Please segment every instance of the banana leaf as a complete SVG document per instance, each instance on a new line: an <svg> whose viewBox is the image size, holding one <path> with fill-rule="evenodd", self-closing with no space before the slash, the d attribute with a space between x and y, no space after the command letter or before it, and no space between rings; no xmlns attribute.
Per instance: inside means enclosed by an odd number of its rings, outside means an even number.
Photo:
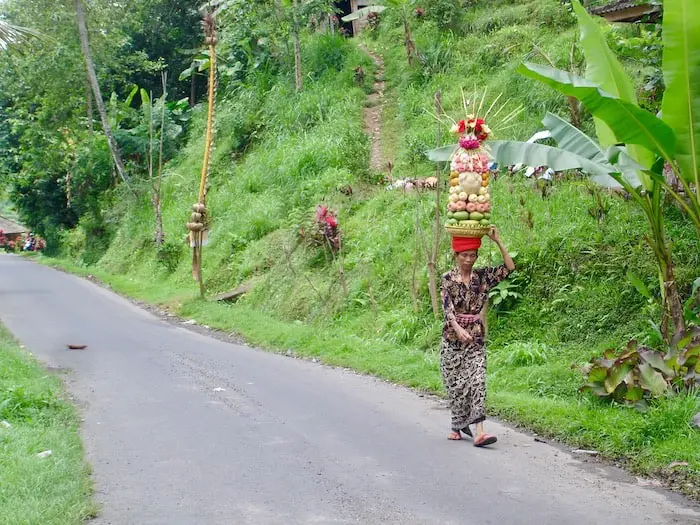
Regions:
<svg viewBox="0 0 700 525"><path fill-rule="evenodd" d="M536 143L530 143L514 141L495 141L490 144L491 154L500 165L509 166L521 163L530 166L547 166L556 171L562 171L576 169L580 169L592 175L602 179L609 178L609 174L617 172L614 166L606 163L593 161L581 155L563 149Z"/></svg>
<svg viewBox="0 0 700 525"><path fill-rule="evenodd" d="M429 160L437 162L445 162L450 161L452 155L459 145L456 144L450 145L434 149L426 152L426 154Z"/></svg>
<svg viewBox="0 0 700 525"><path fill-rule="evenodd" d="M618 141L630 145L639 145L668 160L674 158L676 141L674 132L666 123L652 114L631 103L620 99L602 90L593 82L557 69L530 63L525 63L518 68L519 73L549 86L567 96L576 97L592 114L605 122L614 133Z"/></svg>
<svg viewBox="0 0 700 525"><path fill-rule="evenodd" d="M586 72L586 78L599 86L605 91L627 102L638 105L634 84L615 55L608 46L604 35L599 24L577 0L571 3L578 20L581 35L580 44L586 58L587 67ZM608 146L618 142L615 134L607 124L599 118L595 117L596 132L599 143L603 146ZM642 147L631 145L628 153L638 162L647 168L651 166L655 160L652 153Z"/></svg>
<svg viewBox="0 0 700 525"><path fill-rule="evenodd" d="M663 120L674 130L678 141L676 157L684 180L700 189L700 17L697 12L697 0L665 0L663 22L663 70L666 89L662 105Z"/></svg>
<svg viewBox="0 0 700 525"><path fill-rule="evenodd" d="M562 118L548 112L542 122L549 131L552 137L557 143L559 147L566 150L580 155L594 161L601 162L605 162L606 158L602 148L596 142L581 131Z"/></svg>

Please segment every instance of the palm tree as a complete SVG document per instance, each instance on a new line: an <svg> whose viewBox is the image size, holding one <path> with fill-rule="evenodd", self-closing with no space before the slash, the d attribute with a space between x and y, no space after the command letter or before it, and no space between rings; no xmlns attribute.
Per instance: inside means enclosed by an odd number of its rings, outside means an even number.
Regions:
<svg viewBox="0 0 700 525"><path fill-rule="evenodd" d="M39 38L39 33L32 29L11 24L3 20L0 20L0 50L5 50L12 46L20 45L28 43L33 38Z"/></svg>

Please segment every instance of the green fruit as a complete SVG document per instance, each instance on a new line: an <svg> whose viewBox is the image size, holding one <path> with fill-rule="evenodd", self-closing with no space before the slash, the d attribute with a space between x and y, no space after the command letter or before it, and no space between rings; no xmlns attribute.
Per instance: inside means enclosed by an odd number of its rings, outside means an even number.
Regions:
<svg viewBox="0 0 700 525"><path fill-rule="evenodd" d="M479 222L474 220L465 220L467 221L463 221L464 225L464 226L475 227L479 226Z"/></svg>
<svg viewBox="0 0 700 525"><path fill-rule="evenodd" d="M453 216L456 220L460 221L467 220L471 217L470 216L469 212L463 211L457 211L459 212L454 212Z"/></svg>
<svg viewBox="0 0 700 525"><path fill-rule="evenodd" d="M485 212L484 214L484 218L486 219L490 219L491 215L490 212Z"/></svg>
<svg viewBox="0 0 700 525"><path fill-rule="evenodd" d="M448 211L447 216L448 219L450 219L454 218L454 212L450 211Z"/></svg>
<svg viewBox="0 0 700 525"><path fill-rule="evenodd" d="M480 223L483 226L489 226L489 220L485 218L481 220Z"/></svg>
<svg viewBox="0 0 700 525"><path fill-rule="evenodd" d="M457 220L453 218L451 218L447 220L446 225L451 226L455 225L457 224Z"/></svg>
<svg viewBox="0 0 700 525"><path fill-rule="evenodd" d="M483 213L479 212L471 212L469 215L469 219L476 221L480 221L485 218L484 217Z"/></svg>

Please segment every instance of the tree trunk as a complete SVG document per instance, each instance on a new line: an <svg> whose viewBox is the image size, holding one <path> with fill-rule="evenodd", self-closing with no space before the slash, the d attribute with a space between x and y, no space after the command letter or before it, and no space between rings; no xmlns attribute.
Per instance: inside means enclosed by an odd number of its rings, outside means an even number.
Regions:
<svg viewBox="0 0 700 525"><path fill-rule="evenodd" d="M293 0L293 43L294 51L295 73L295 83L297 92L301 91L303 86L302 71L301 53L299 33L299 26L297 14L298 4L298 0Z"/></svg>
<svg viewBox="0 0 700 525"><path fill-rule="evenodd" d="M190 93L190 101L189 99L190 108L194 107L194 106L196 102L196 72L193 71L191 78Z"/></svg>
<svg viewBox="0 0 700 525"><path fill-rule="evenodd" d="M574 97L567 97L568 102L570 111L571 121L572 125L579 129L581 128L581 105L579 101ZM570 55L570 70L572 73L576 71L575 55L576 45L575 41L571 48ZM552 68L554 65L552 62Z"/></svg>
<svg viewBox="0 0 700 525"><path fill-rule="evenodd" d="M670 343L674 336L682 333L685 329L682 304L675 280L674 269L671 251L666 239L663 210L664 192L658 183L655 183L653 188L646 196L648 206L645 210L651 227L651 235L647 236L647 240L654 253L657 263L662 287L661 291L662 297L663 317L661 323L661 331L666 341ZM673 335L669 331L669 319L673 325Z"/></svg>
<svg viewBox="0 0 700 525"><path fill-rule="evenodd" d="M440 216L440 175L441 169L438 162L436 165L436 191L435 218L433 237L433 244L428 263L429 285L429 290L433 312L435 319L439 319L440 314L438 296L437 273L437 261L439 250L439 244L441 231ZM436 115L441 115L443 111L441 101L441 90L438 90L435 95L435 107ZM436 148L439 148L441 144L441 126L438 120L436 135Z"/></svg>
<svg viewBox="0 0 700 525"><path fill-rule="evenodd" d="M408 17L404 12L403 21L405 36L405 48L406 48L408 64L412 65L416 56L416 49L415 44L413 40L408 20Z"/></svg>
<svg viewBox="0 0 700 525"><path fill-rule="evenodd" d="M669 260L666 272L664 286L668 312L674 328L674 336L680 335L685 329L685 322L683 314L683 308L680 296L677 287L674 274L674 268L671 260Z"/></svg>
<svg viewBox="0 0 700 525"><path fill-rule="evenodd" d="M76 13L81 45L82 50L86 64L88 78L91 86L106 138L119 176L124 182L128 184L129 178L121 158L118 147L111 130L107 117L106 109L103 101L90 52L84 7L82 0L76 0Z"/></svg>
<svg viewBox="0 0 700 525"><path fill-rule="evenodd" d="M657 232L652 233L657 238L652 241L657 244L656 249L652 246L657 255L657 261L659 266L663 289L661 290L662 294L662 299L663 317L661 323L661 331L664 339L670 343L674 336L681 334L685 329L685 323L682 302L676 285L674 267L670 250L663 237L659 240ZM671 322L673 333L670 332L669 321Z"/></svg>
<svg viewBox="0 0 700 525"><path fill-rule="evenodd" d="M89 138L90 136L91 140L94 134L93 117L94 112L92 103L93 99L90 84L89 77L86 73L86 84L85 88L86 94L86 105L87 119Z"/></svg>
<svg viewBox="0 0 700 525"><path fill-rule="evenodd" d="M581 128L581 106L578 100L574 97L567 97L570 113L571 120L571 124L575 127L579 129Z"/></svg>

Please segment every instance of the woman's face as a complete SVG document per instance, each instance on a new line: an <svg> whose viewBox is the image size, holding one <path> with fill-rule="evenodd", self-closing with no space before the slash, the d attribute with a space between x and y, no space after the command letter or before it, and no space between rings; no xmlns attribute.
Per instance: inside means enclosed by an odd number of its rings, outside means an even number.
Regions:
<svg viewBox="0 0 700 525"><path fill-rule="evenodd" d="M462 269L467 270L471 270L473 266L478 258L478 250L467 250L455 254L458 266Z"/></svg>

